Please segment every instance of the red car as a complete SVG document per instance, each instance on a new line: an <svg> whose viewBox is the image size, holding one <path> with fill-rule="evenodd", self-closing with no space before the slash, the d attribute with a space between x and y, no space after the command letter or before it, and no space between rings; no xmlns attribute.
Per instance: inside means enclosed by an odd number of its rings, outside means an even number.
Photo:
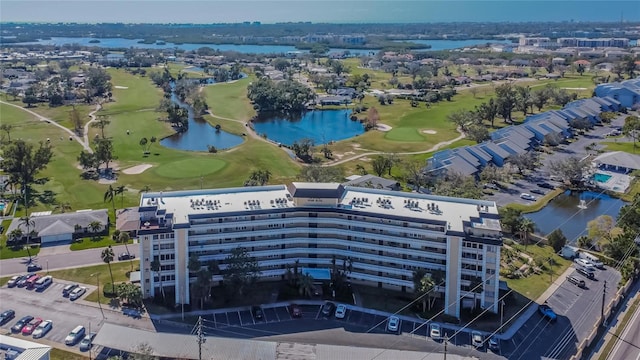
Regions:
<svg viewBox="0 0 640 360"><path fill-rule="evenodd" d="M22 334L25 335L31 335L35 329L39 324L43 322L43 319L39 318L36 318L34 319L22 329Z"/></svg>
<svg viewBox="0 0 640 360"><path fill-rule="evenodd" d="M302 310L299 306L295 304L291 304L290 306L290 310L291 316L295 318L299 318L302 317Z"/></svg>

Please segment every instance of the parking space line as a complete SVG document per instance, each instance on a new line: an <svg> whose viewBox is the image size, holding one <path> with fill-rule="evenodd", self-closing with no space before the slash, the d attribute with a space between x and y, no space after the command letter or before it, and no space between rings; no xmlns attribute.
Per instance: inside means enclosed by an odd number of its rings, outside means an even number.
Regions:
<svg viewBox="0 0 640 360"><path fill-rule="evenodd" d="M255 319L252 313L251 312L250 310L250 315L254 325L256 324ZM264 314L264 310L263 312L263 317L265 317L265 323L266 321L266 315ZM240 312L238 312L239 314L240 317Z"/></svg>
<svg viewBox="0 0 640 360"><path fill-rule="evenodd" d="M215 314L216 313L212 314L212 316L214 324L214 328L218 329L217 328L217 323Z"/></svg>
<svg viewBox="0 0 640 360"><path fill-rule="evenodd" d="M281 321L278 315L276 310L275 309L274 307L273 310L273 311L276 316L277 320L277 322L280 322Z"/></svg>
<svg viewBox="0 0 640 360"><path fill-rule="evenodd" d="M239 320L240 326L244 326L241 315L239 309L237 312ZM251 314L251 317L253 321L253 314ZM255 322L254 323L255 325Z"/></svg>
<svg viewBox="0 0 640 360"><path fill-rule="evenodd" d="M320 316L322 309L322 305L319 309L317 314L315 318L316 320L320 318Z"/></svg>
<svg viewBox="0 0 640 360"><path fill-rule="evenodd" d="M231 326L228 315L228 312L225 312L225 316L227 320L226 324L227 326Z"/></svg>

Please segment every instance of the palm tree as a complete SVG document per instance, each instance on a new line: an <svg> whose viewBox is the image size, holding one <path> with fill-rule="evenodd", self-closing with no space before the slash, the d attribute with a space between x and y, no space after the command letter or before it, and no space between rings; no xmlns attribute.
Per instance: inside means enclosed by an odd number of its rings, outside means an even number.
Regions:
<svg viewBox="0 0 640 360"><path fill-rule="evenodd" d="M521 239L521 240L525 246L525 251L528 244L529 240L529 234L533 233L535 230L535 224L531 219L525 218L524 218L519 225L518 229Z"/></svg>
<svg viewBox="0 0 640 360"><path fill-rule="evenodd" d="M120 195L121 197L121 208L124 208L123 201L124 203L124 193L128 191L128 190L124 185L120 185L115 188L115 194L113 195Z"/></svg>
<svg viewBox="0 0 640 360"><path fill-rule="evenodd" d="M474 297L474 303L473 308L475 309L476 308L477 298L477 294L484 292L483 291L483 282L481 278L479 277L474 277L470 282L470 292L472 292Z"/></svg>
<svg viewBox="0 0 640 360"><path fill-rule="evenodd" d="M130 239L130 236L128 232L124 231L119 233L118 240L119 242L124 243L127 254L130 254L128 248L127 244ZM133 259L130 258L131 270L133 273Z"/></svg>
<svg viewBox="0 0 640 360"><path fill-rule="evenodd" d="M103 250L101 254L101 257L104 262L108 264L111 280L112 289L108 289L111 291L113 290L114 284L113 276L111 267L110 263L114 260L114 252L110 245L108 247Z"/></svg>
<svg viewBox="0 0 640 360"><path fill-rule="evenodd" d="M420 297L422 305L422 312L425 312L428 304L430 310L432 302L430 301L431 295L436 285L436 284L432 276L428 275L424 269L419 269L413 272L414 293L417 300Z"/></svg>
<svg viewBox="0 0 640 360"><path fill-rule="evenodd" d="M18 227L11 231L8 235L9 239L12 239L12 241L16 241L20 242L24 234L22 230Z"/></svg>
<svg viewBox="0 0 640 360"><path fill-rule="evenodd" d="M314 280L312 276L308 274L302 274L298 279L298 287L300 295L307 297L311 297L311 296L313 292L313 280Z"/></svg>
<svg viewBox="0 0 640 360"><path fill-rule="evenodd" d="M94 235L94 236L101 230L103 226L101 222L99 221L92 221L89 225L89 229L91 230Z"/></svg>
<svg viewBox="0 0 640 360"><path fill-rule="evenodd" d="M28 214L21 218L20 219L20 224L25 226L27 231L26 232L26 248L28 253L29 259L29 263L31 263L32 259L30 252L31 227L35 227L35 223Z"/></svg>
<svg viewBox="0 0 640 360"><path fill-rule="evenodd" d="M105 193L104 194L104 202L112 201L111 202L113 207L114 213L115 215L115 202L116 190L111 186L113 185L109 185L109 186Z"/></svg>
<svg viewBox="0 0 640 360"><path fill-rule="evenodd" d="M161 267L160 261L157 258L150 262L150 269L158 276L160 288L163 297L163 301L166 301L166 299L162 282L162 277L160 273Z"/></svg>
<svg viewBox="0 0 640 360"><path fill-rule="evenodd" d="M151 191L151 189L149 185L145 185L142 189L139 190L139 193L146 193L150 191Z"/></svg>

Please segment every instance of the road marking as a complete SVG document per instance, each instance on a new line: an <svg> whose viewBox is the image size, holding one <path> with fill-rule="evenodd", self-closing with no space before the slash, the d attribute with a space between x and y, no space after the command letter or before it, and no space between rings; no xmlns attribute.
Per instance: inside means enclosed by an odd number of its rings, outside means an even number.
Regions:
<svg viewBox="0 0 640 360"><path fill-rule="evenodd" d="M215 328L217 329L217 323L215 313L214 313L212 317L213 317L214 327Z"/></svg>
<svg viewBox="0 0 640 360"><path fill-rule="evenodd" d="M250 315L254 325L256 324L255 319L252 313L251 312L250 310ZM266 319L266 313L263 313L263 317L264 315ZM242 324L242 321L240 317L240 319ZM240 316L240 312L239 315Z"/></svg>
<svg viewBox="0 0 640 360"><path fill-rule="evenodd" d="M319 319L322 309L322 305L319 309L317 314L315 318L317 320Z"/></svg>
<svg viewBox="0 0 640 360"><path fill-rule="evenodd" d="M280 322L280 319L275 308L273 308L274 314L276 315L277 321L278 322Z"/></svg>

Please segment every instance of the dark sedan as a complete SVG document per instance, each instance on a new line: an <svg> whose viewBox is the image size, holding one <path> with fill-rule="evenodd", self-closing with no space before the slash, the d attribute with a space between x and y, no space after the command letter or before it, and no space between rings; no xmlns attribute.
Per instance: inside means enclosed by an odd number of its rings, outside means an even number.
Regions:
<svg viewBox="0 0 640 360"><path fill-rule="evenodd" d="M24 327L31 321L35 318L32 316L25 316L16 322L16 323L11 329L12 332L17 333L21 332Z"/></svg>
<svg viewBox="0 0 640 360"><path fill-rule="evenodd" d="M0 325L3 325L15 317L15 311L13 310L7 310L0 314Z"/></svg>

